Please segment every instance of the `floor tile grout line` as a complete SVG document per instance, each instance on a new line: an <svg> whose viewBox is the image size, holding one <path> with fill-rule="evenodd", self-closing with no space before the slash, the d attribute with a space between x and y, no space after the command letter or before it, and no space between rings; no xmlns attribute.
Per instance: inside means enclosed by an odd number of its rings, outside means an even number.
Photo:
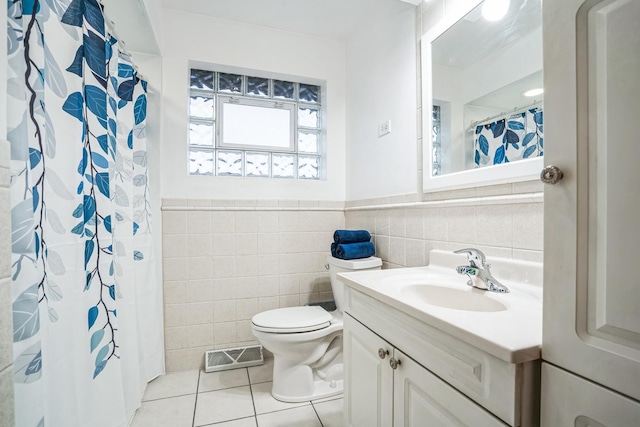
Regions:
<svg viewBox="0 0 640 427"><path fill-rule="evenodd" d="M246 369L247 377L249 381L249 385L251 397L252 404L254 412L254 418L256 425L257 426L258 426L257 413L255 405L255 401L253 392L253 388L251 383L251 379L248 368L243 368Z"/></svg>
<svg viewBox="0 0 640 427"><path fill-rule="evenodd" d="M311 402L311 406L313 409L320 423L321 427L324 427L324 423L323 423L321 418L318 412L313 403L314 402Z"/></svg>
<svg viewBox="0 0 640 427"><path fill-rule="evenodd" d="M300 408L307 406L312 406L310 401L305 401L308 402L297 406L287 407L289 408L278 409L270 411L259 413L261 414L256 414L256 416L259 415L272 414L272 413L288 411L288 410L292 410ZM301 403L303 402L298 402Z"/></svg>
<svg viewBox="0 0 640 427"><path fill-rule="evenodd" d="M251 397L253 409L254 409L254 413L253 417L255 422L255 425L258 426L257 413L255 406L255 402L252 385L251 377L248 366L247 368L244 368L246 371Z"/></svg>
<svg viewBox="0 0 640 427"><path fill-rule="evenodd" d="M332 401L342 399L343 397L343 395L341 394L339 395L327 398L315 400L316 401L310 401L314 404L318 404Z"/></svg>
<svg viewBox="0 0 640 427"><path fill-rule="evenodd" d="M168 396L155 398L153 399L142 400L141 402L143 403L150 402L154 402L160 400L170 399L174 398L187 396L197 394L197 392L195 393L186 393Z"/></svg>
<svg viewBox="0 0 640 427"><path fill-rule="evenodd" d="M198 373L198 375L196 387L196 393L194 407L192 419L192 427L195 427L195 419L197 407L198 397L199 391L199 387L201 371L199 368Z"/></svg>
<svg viewBox="0 0 640 427"><path fill-rule="evenodd" d="M235 418L223 421L215 422L210 424L206 424L198 427L206 427L215 426L234 421L236 421L251 418L256 418L255 415L253 416L249 416L245 417ZM256 419L256 423L257 425L257 421Z"/></svg>
<svg viewBox="0 0 640 427"><path fill-rule="evenodd" d="M216 392L225 391L238 388L245 387L249 386L251 384L244 384L242 385L238 385L211 390L205 390L197 392L199 393L211 393Z"/></svg>

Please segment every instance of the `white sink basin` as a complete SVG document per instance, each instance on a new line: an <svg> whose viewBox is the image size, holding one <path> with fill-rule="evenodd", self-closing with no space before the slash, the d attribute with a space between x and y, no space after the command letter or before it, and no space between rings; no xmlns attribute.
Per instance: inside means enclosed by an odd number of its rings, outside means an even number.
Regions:
<svg viewBox="0 0 640 427"><path fill-rule="evenodd" d="M431 305L456 310L482 312L497 312L507 310L508 306L501 301L495 299L486 291L472 288L460 289L429 284L415 284L402 287L400 293L418 301L423 304Z"/></svg>
<svg viewBox="0 0 640 427"><path fill-rule="evenodd" d="M539 358L542 338L542 264L501 258L491 258L492 272L499 281L510 289L510 293L496 293L470 287L466 284L468 277L456 273L456 266L464 265L466 257L449 252L432 250L430 254L431 264L427 267L406 268L343 273L339 274L349 292L357 291L443 331L508 362L519 363ZM349 313L348 303L345 311Z"/></svg>

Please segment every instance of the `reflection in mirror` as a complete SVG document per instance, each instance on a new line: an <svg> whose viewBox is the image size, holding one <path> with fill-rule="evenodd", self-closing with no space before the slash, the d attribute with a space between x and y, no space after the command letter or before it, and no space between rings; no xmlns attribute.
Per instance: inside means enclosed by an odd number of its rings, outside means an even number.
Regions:
<svg viewBox="0 0 640 427"><path fill-rule="evenodd" d="M544 150L543 123L541 0L485 0L431 42L432 78L432 129L431 174L435 176L540 157ZM502 11L491 7L503 6Z"/></svg>

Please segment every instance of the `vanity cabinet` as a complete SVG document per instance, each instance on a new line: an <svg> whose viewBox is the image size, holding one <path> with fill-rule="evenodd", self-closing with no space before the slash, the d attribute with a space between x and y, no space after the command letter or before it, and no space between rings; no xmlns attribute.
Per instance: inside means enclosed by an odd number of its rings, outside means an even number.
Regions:
<svg viewBox="0 0 640 427"><path fill-rule="evenodd" d="M460 393L389 343L347 314L344 320L344 338L346 373L345 417L347 426L401 426L412 427L457 425L461 426L502 427L507 425Z"/></svg>
<svg viewBox="0 0 640 427"><path fill-rule="evenodd" d="M391 426L393 418L393 371L389 365L394 349L391 345L347 314L344 314L343 342L345 370L345 398L344 412L346 420L345 426L351 427L366 426ZM384 350L384 358L380 357L378 351Z"/></svg>
<svg viewBox="0 0 640 427"><path fill-rule="evenodd" d="M432 426L539 426L539 385L540 365L539 360L517 363L511 363L497 358L426 323L354 289L345 287L344 342L345 374L345 400L344 411L345 427ZM399 362L394 370L391 361Z"/></svg>

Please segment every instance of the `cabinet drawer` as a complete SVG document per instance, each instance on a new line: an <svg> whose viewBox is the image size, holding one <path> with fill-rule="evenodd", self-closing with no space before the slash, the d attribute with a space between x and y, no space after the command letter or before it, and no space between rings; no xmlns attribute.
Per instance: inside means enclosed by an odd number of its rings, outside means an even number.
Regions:
<svg viewBox="0 0 640 427"><path fill-rule="evenodd" d="M446 382L511 426L534 426L538 424L539 401L536 396L539 391L539 361L517 364L507 362L490 355L423 322L347 286L345 290L346 307L345 311L374 331L383 338Z"/></svg>

